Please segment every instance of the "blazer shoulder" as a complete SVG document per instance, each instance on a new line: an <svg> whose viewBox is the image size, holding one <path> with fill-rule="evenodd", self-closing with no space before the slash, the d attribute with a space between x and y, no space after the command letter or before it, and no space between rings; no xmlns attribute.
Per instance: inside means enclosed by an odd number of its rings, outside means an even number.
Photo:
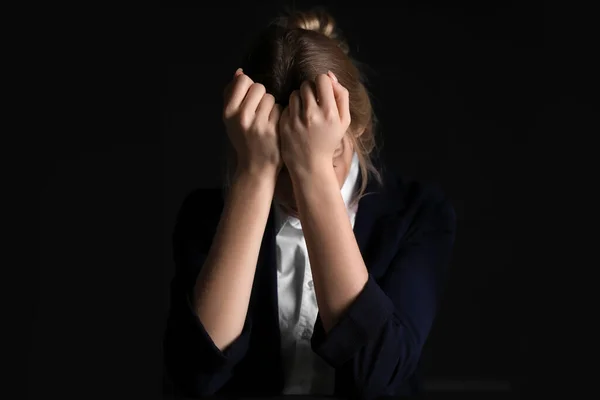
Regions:
<svg viewBox="0 0 600 400"><path fill-rule="evenodd" d="M411 178L405 176L397 175L394 179L396 198L393 200L399 215L411 221L412 229L423 228L427 226L434 226L448 230L454 230L456 223L456 216L454 207L452 202L439 183Z"/></svg>
<svg viewBox="0 0 600 400"><path fill-rule="evenodd" d="M392 179L397 189L394 191L398 200L410 207L424 207L432 206L434 207L450 203L450 200L439 183L411 178L401 175L394 175Z"/></svg>

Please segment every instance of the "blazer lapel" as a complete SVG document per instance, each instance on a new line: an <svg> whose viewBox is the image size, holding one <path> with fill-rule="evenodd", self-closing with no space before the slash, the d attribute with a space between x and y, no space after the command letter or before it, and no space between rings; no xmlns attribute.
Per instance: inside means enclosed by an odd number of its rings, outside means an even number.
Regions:
<svg viewBox="0 0 600 400"><path fill-rule="evenodd" d="M354 228L356 240L364 260L367 265L371 265L376 262L378 247L375 243L381 243L386 237L387 216L400 206L400 204L395 204L391 199L399 199L399 189L392 175L383 170L382 174L383 182L383 186L374 180L370 180L367 186L365 193L359 202ZM360 186L360 176L358 186Z"/></svg>

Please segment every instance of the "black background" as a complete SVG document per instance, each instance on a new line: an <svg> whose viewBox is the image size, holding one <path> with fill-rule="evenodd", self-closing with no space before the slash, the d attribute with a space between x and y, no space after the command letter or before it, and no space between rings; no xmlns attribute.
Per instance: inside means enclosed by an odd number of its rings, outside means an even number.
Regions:
<svg viewBox="0 0 600 400"><path fill-rule="evenodd" d="M30 331L28 389L32 399L54 393L62 395L111 396L122 386L121 393L145 394L159 393L161 385L161 337L168 305L168 285L172 275L170 237L178 207L191 189L219 185L222 140L221 94L251 38L288 2L268 1L257 3L231 1L201 8L177 8L191 3L165 2L156 17L141 11L114 13L88 30L86 18L77 24L81 37L64 32L74 42L64 50L69 60L69 99L61 105L63 123L41 139L35 157L40 166L30 185L40 189L40 267L29 279L27 300ZM565 116L586 112L591 106L569 91L580 77L564 67L564 52L576 52L565 38L566 14L538 3L506 2L390 2L374 0L353 6L341 1L295 1L298 8L325 4L347 36L353 55L369 66L368 75L388 167L404 175L440 183L453 202L458 216L458 231L447 295L423 355L424 370L432 382L470 380L504 382L516 390L527 386L532 339L528 297L536 295L523 287L540 271L525 249L531 248L540 205L532 196L546 190L550 168L545 165L553 135L577 119Z"/></svg>

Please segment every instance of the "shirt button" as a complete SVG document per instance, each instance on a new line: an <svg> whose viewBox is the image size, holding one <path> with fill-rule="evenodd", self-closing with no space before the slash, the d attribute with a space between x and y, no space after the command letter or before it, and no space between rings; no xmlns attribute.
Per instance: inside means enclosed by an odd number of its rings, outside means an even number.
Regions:
<svg viewBox="0 0 600 400"><path fill-rule="evenodd" d="M310 280L307 285L308 285L309 289L311 289L311 291L314 287L314 284L312 280Z"/></svg>
<svg viewBox="0 0 600 400"><path fill-rule="evenodd" d="M310 340L312 336L312 334L310 330L309 329L305 329L302 334L301 337L303 340Z"/></svg>

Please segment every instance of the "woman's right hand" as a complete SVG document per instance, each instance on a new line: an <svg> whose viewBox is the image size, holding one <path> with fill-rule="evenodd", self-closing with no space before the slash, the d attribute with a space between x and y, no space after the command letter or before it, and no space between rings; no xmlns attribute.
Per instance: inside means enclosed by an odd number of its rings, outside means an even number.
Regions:
<svg viewBox="0 0 600 400"><path fill-rule="evenodd" d="M237 173L252 173L273 175L275 179L283 164L279 148L278 123L281 112L281 106L276 104L273 95L266 93L265 87L261 84L253 82L239 67L233 79L227 86L224 93L224 102L223 119L228 136L237 154Z"/></svg>

